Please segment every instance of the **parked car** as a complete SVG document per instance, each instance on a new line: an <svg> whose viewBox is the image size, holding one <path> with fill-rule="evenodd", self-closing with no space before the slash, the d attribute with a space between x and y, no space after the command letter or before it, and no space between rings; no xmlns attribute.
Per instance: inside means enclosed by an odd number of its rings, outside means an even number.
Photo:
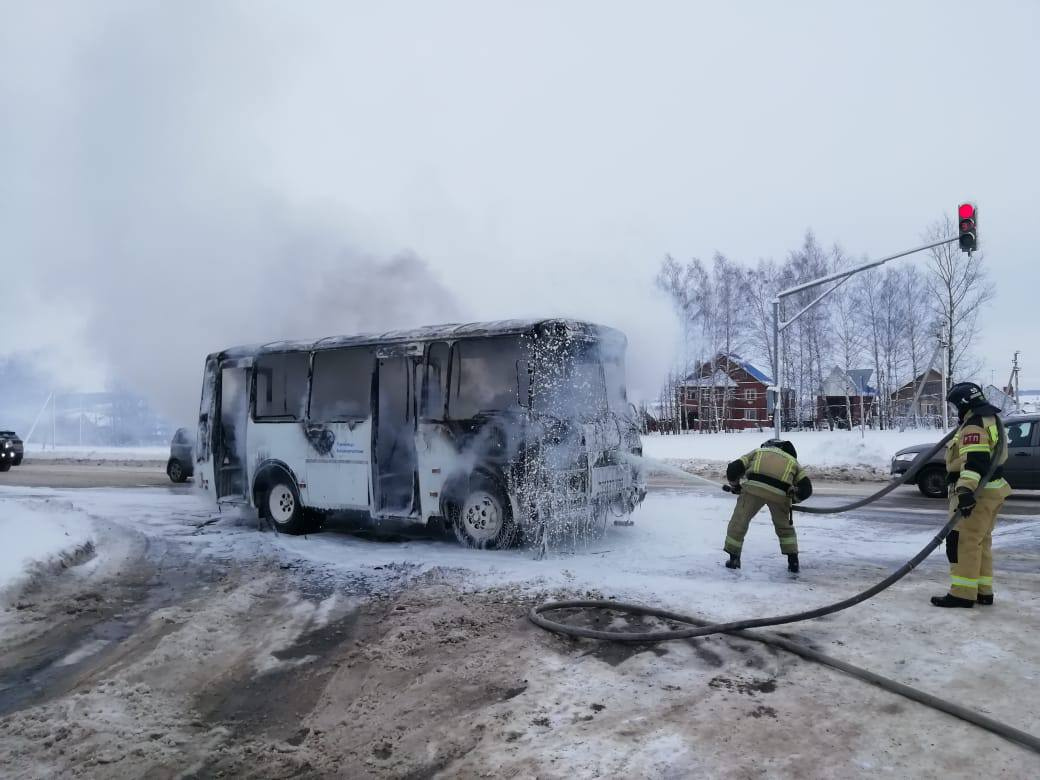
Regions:
<svg viewBox="0 0 1040 780"><path fill-rule="evenodd" d="M174 483L183 483L193 475L193 457L194 441L187 428L180 428L175 433L171 442L170 457L168 461L166 470L169 477Z"/></svg>
<svg viewBox="0 0 1040 780"><path fill-rule="evenodd" d="M20 465L23 459L24 453L24 446L22 441L13 430L0 430L0 472L6 472L13 466Z"/></svg>
<svg viewBox="0 0 1040 780"><path fill-rule="evenodd" d="M1004 477L1014 490L1040 489L1040 417L1040 413L1009 416L1005 421L1008 446L1008 459L1004 467ZM939 450L918 473L914 483L925 496L936 498L948 496L945 463L945 450ZM905 448L896 453L891 463L891 474L895 476L904 475L917 455L931 448L935 444L921 444Z"/></svg>

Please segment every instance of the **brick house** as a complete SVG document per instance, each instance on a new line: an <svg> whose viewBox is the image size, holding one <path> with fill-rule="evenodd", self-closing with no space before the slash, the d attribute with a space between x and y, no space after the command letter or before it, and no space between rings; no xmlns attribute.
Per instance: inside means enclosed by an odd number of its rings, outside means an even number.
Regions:
<svg viewBox="0 0 1040 780"><path fill-rule="evenodd" d="M909 418L916 415L926 419L939 418L942 414L942 406L945 402L942 391L942 374L933 368L923 374L919 375L896 390L891 396L894 408L894 413L898 416ZM923 381L916 411L914 407L914 399Z"/></svg>
<svg viewBox="0 0 1040 780"><path fill-rule="evenodd" d="M683 429L708 431L754 429L770 427L773 419L767 389L774 383L770 376L736 354L719 353L712 359L698 365L679 387L679 401Z"/></svg>

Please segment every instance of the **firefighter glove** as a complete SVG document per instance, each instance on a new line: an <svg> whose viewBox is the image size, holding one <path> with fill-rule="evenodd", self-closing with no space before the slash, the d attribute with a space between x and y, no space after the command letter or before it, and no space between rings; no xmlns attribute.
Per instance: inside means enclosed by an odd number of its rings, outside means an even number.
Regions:
<svg viewBox="0 0 1040 780"><path fill-rule="evenodd" d="M963 517L969 517L976 505L976 499L972 492L968 491L962 491L957 493L958 509Z"/></svg>
<svg viewBox="0 0 1040 780"><path fill-rule="evenodd" d="M729 481L730 492L736 495L740 494L741 490L741 485L739 482Z"/></svg>

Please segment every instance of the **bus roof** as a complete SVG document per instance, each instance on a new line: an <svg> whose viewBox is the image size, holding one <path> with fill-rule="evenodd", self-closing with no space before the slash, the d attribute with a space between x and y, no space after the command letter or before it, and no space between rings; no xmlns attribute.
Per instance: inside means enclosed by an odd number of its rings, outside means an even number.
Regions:
<svg viewBox="0 0 1040 780"><path fill-rule="evenodd" d="M613 328L582 321L556 318L549 319L510 320L468 323L452 323L379 333L333 336L307 341L280 341L257 345L233 347L211 355L226 358L245 357L269 353L304 351L392 343L426 342L467 338L526 334L553 328L563 328L575 334L625 344L626 340L622 332Z"/></svg>

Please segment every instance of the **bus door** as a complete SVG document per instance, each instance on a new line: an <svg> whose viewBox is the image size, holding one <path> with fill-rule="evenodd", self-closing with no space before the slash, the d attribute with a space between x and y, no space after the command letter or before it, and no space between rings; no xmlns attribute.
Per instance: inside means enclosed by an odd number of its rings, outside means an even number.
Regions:
<svg viewBox="0 0 1040 780"><path fill-rule="evenodd" d="M373 435L373 480L374 490L373 514L400 517L416 516L419 509L417 498L416 414L414 374L415 366L422 356L421 345L381 348L377 352L377 378L375 420Z"/></svg>
<svg viewBox="0 0 1040 780"><path fill-rule="evenodd" d="M219 376L219 362L216 357L210 356L206 361L203 379L198 424L195 441L195 449L194 482L202 489L208 491L213 490L213 466L212 453L214 441L212 422L216 415L216 395Z"/></svg>
<svg viewBox="0 0 1040 780"><path fill-rule="evenodd" d="M222 362L215 391L214 416L211 426L211 441L215 491L217 500L245 500L247 496L246 451L246 437L249 401L249 390L252 370L251 359Z"/></svg>
<svg viewBox="0 0 1040 780"><path fill-rule="evenodd" d="M313 358L310 401L307 431L310 447L306 463L309 505L325 509L370 510L371 451L373 416L373 380L375 356L372 347L363 346L316 351Z"/></svg>
<svg viewBox="0 0 1040 780"><path fill-rule="evenodd" d="M416 372L415 391L419 405L417 447L417 459L418 477L422 507L422 519L426 521L441 514L440 499L445 480L448 476L452 465L458 462L456 447L447 429L446 416L450 348L448 342L433 342L427 348L426 360L418 365Z"/></svg>

